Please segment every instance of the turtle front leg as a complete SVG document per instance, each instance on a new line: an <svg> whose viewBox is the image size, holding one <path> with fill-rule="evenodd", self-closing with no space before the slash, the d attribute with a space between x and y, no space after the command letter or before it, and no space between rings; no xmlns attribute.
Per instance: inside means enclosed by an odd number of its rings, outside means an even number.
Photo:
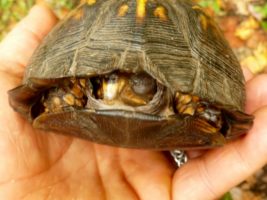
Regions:
<svg viewBox="0 0 267 200"><path fill-rule="evenodd" d="M209 103L202 100L197 96L192 95L188 94L177 93L175 99L175 110L177 114L194 116L195 120L193 125L198 126L198 129L202 132L207 132L211 133L220 132L222 128L224 123L222 114L221 109L214 106Z"/></svg>

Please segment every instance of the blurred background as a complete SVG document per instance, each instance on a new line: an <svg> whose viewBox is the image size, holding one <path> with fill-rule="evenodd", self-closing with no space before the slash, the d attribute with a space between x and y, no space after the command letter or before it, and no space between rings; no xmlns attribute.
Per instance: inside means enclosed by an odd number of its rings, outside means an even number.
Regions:
<svg viewBox="0 0 267 200"><path fill-rule="evenodd" d="M193 0L197 3L204 7L204 8L208 14L215 18L224 33L226 38L232 47L238 58L242 66L249 69L253 74L263 73L267 73L267 0ZM19 20L25 16L33 5L37 3L44 3L53 9L59 18L63 18L69 11L79 4L79 0L0 0L0 42L4 37L10 31ZM226 200L267 200L267 166L258 171L258 172L236 187L234 188L221 199Z"/></svg>

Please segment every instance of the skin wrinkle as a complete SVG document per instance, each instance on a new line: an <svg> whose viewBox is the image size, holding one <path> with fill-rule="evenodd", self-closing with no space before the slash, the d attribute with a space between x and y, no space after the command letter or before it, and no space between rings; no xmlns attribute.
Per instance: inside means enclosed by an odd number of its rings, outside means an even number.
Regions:
<svg viewBox="0 0 267 200"><path fill-rule="evenodd" d="M67 183L72 181L68 181L66 180L72 179L73 175L79 174L79 171L83 171L80 169L86 168L87 166L90 162L90 160L87 160L86 163L85 163L78 168L74 171L71 172L59 179L53 183L48 185L45 185L41 187L38 185L39 188L35 190L33 190L29 192L31 194L25 194L25 196L21 197L21 199L25 198L25 199L30 195L38 192L39 191L44 190L46 188L55 188L58 184L59 186L63 184L68 185ZM50 174L52 170L53 172L55 168L61 168L62 164L62 163L58 161L58 162L53 164L47 171L50 171ZM38 179L37 175L38 176L42 176L45 174L43 173L41 174L37 174L32 177L31 178L37 177L36 178ZM64 155L68 153L66 151L65 153L61 155ZM62 157L61 160L62 162ZM68 149L70 149L69 147Z"/></svg>
<svg viewBox="0 0 267 200"><path fill-rule="evenodd" d="M236 160L240 160L238 161L241 162L243 167L243 170L242 170L244 174L248 174L249 171L252 171L250 169L254 168L251 166L250 165L247 161L244 156L240 151L239 148L236 147L238 146L232 145L232 148L234 152L235 152L237 157Z"/></svg>
<svg viewBox="0 0 267 200"><path fill-rule="evenodd" d="M3 66L3 68L2 70L0 66L0 71L1 73L5 73L9 75L10 76L16 77L20 80L16 82L20 83L23 77L23 74L19 71L23 71L25 70L25 66L24 66L18 62L13 62L15 63L11 63L10 65L14 65L19 66L17 67L22 69L20 70L10 70L8 66L4 64L1 63L1 66Z"/></svg>
<svg viewBox="0 0 267 200"><path fill-rule="evenodd" d="M68 149L69 149L73 142L73 138L69 138L67 142L66 144L65 142L65 147L63 148L62 149L62 144L59 144L57 139L53 140L53 142L56 142L59 147L60 145L61 149L59 155L60 155L53 163L57 163L59 159L60 160L61 159L63 155L65 155ZM53 134L53 137L52 135L50 136L54 138L53 139L58 136L53 133L43 133L46 134ZM48 152L48 155L51 155L52 153L53 152ZM53 164L51 163L50 163L51 166ZM49 151L50 151L49 147L48 150ZM48 147L50 145L49 143ZM42 148L39 149L42 150Z"/></svg>
<svg viewBox="0 0 267 200"><path fill-rule="evenodd" d="M10 135L12 136L10 137L14 137L25 136L25 132L26 134L28 127L27 129L27 124L25 123L25 119L21 118L17 113L12 113L15 115L17 123L15 127L14 124L9 123L8 121L7 126L7 127L9 134ZM10 109L11 111L11 108ZM20 130L22 131L19 131Z"/></svg>
<svg viewBox="0 0 267 200"><path fill-rule="evenodd" d="M199 170L199 175L202 181L206 187L209 192L211 196L211 199L217 199L215 198L219 195L217 195L213 188L214 188L212 184L212 182L209 175L206 162L206 161L205 157L203 160L199 160L199 162L197 162L198 172Z"/></svg>
<svg viewBox="0 0 267 200"><path fill-rule="evenodd" d="M7 54L7 62L8 62L10 66L17 66L16 68L12 68L5 66L0 68L0 70L8 73L13 76L21 78L23 74L22 72L25 70L25 67L28 61L29 60L24 60L24 59L22 56L21 58L16 60L17 61L11 60L9 60L11 56ZM35 34L29 30L28 31L25 27L25 30L21 30L19 31L23 32L22 38L28 38L25 36L30 35L27 37L32 39L29 41L28 41L31 45L31 43L35 44L35 47L38 44L40 39L34 39L38 37L37 34ZM23 49L19 49L19 51L15 53L17 53L20 55L24 49L22 48ZM13 44L16 45L21 45L16 43L18 43L18 41L17 41ZM5 47L5 44L2 45ZM3 53L5 56L5 52L4 52ZM2 54L1 50L0 48L0 51ZM11 39L13 38L11 37L10 37ZM10 53L8 52L6 52L6 53ZM18 31L17 29L16 31ZM15 33L14 34L15 36Z"/></svg>
<svg viewBox="0 0 267 200"><path fill-rule="evenodd" d="M41 152L45 149L47 150L43 153L42 154L43 159L44 158L46 163L48 164L46 165L51 165L51 162L49 160L49 156L47 155L50 155L49 152L48 144L46 138L42 137L44 136L40 134L39 137L37 134L33 134L34 140L34 144L37 150ZM63 154L58 154L60 155L62 155L58 157L62 157ZM65 150L63 147L63 151Z"/></svg>
<svg viewBox="0 0 267 200"><path fill-rule="evenodd" d="M10 179L5 180L7 181L1 182L0 183L0 188L1 186L2 185L3 185L9 182L13 179L14 176L15 178L15 170L12 175L11 173L10 175ZM16 142L13 138L12 136L12 140L8 139L10 140L8 141L16 147ZM13 162L17 165L16 166L19 166L19 159L18 158L20 157L16 157L15 162ZM15 147L16 154L17 156L17 147L16 149ZM10 139L11 138L10 135L8 135L9 137ZM20 167L16 167L18 168Z"/></svg>
<svg viewBox="0 0 267 200"><path fill-rule="evenodd" d="M69 177L65 177L65 178L54 183L46 186L40 187L37 189L29 191L19 198L20 199L26 199L32 195L36 194L37 193L41 193L42 190L45 190L46 192L47 188L52 188L50 189L49 189L49 193L51 193L51 198L52 196L52 190L53 188L56 189L56 186L59 185L63 185L66 181L67 179L68 181Z"/></svg>
<svg viewBox="0 0 267 200"><path fill-rule="evenodd" d="M140 194L138 194L138 192L134 186L131 182L129 178L129 173L127 176L125 169L125 164L124 166L123 161L122 157L124 157L121 154L121 149L118 149L119 155L119 163L123 177L124 178L126 183L130 188L136 197L138 199L142 199L140 198Z"/></svg>
<svg viewBox="0 0 267 200"><path fill-rule="evenodd" d="M75 175L79 173L80 170L81 172L81 169L86 168L86 167L90 161L88 160L86 163L73 172L69 173L68 175L63 178L58 180L58 181L51 185L46 186L46 188L52 187L51 188L51 199L53 199L52 196L52 189L53 187L56 192L56 187L54 186L58 185L59 185L59 186L64 184L65 185L70 185L66 183L70 182L74 182L72 181L68 181L66 180L72 179L73 175ZM79 186L82 187L82 185Z"/></svg>
<svg viewBox="0 0 267 200"><path fill-rule="evenodd" d="M31 195L32 195L37 192L42 190L46 187L42 188L38 188L37 190L30 191L32 192L27 193L19 198L21 199L19 200L25 200L30 199ZM47 194L45 197L44 195L42 200L47 200L50 198L48 197L52 195L52 188L51 186L47 186L47 188L51 187L51 189L49 189Z"/></svg>
<svg viewBox="0 0 267 200"><path fill-rule="evenodd" d="M183 172L183 171L186 166L182 166L174 175L174 179L173 177L172 181L173 179L172 186L173 187L172 191L183 191L182 195L181 197L181 193L176 192L172 193L172 199L175 200L184 200L185 195L188 197L188 193L190 195L192 195L192 191L191 188L189 192L188 188L189 190L189 187L186 187L186 189L183 189L183 185L179 183L187 182L186 184L191 187L191 185L195 185L196 181L195 182L195 177L192 177L191 173L188 173L188 171L184 173ZM176 179L177 173L179 177L179 180L178 185L177 187ZM193 162L195 163L199 161L195 160L192 160L191 163ZM188 199L190 198L186 198Z"/></svg>
<svg viewBox="0 0 267 200"><path fill-rule="evenodd" d="M257 109L267 105L267 88L265 87L258 87L258 85L265 85L265 83L267 79L267 74L262 74L248 81L246 85L246 90L250 92L247 95L247 101L246 110L248 113L252 113L256 111ZM257 105L257 107L251 107L251 105Z"/></svg>
<svg viewBox="0 0 267 200"><path fill-rule="evenodd" d="M28 162L27 162L29 154L28 156L27 154L27 149L25 149L25 147L28 148L33 145L38 148L38 144L37 140L38 136L36 134L32 134L32 139L30 140L29 141L27 137L26 140L24 140L25 136L25 134L21 135L17 134L16 137L18 141L17 150L17 154L20 155L18 154L22 155L23 159L21 161L23 168L26 169L24 168L28 169L27 171L33 167L32 163ZM27 130L26 123L23 123L22 133L27 132ZM43 162L46 163L44 169L49 165L47 157L46 157L45 161ZM27 146L24 144L27 143ZM30 161L32 162L32 160Z"/></svg>
<svg viewBox="0 0 267 200"><path fill-rule="evenodd" d="M20 22L20 24L33 32L39 36L37 37L41 39L41 40L46 36L48 32L47 30L50 29L57 23L58 19L57 17L51 9L46 4L42 5L38 4L31 9L29 13L26 17L26 21L25 19ZM45 17L46 25L47 28L45 29L42 28L46 26L44 26L40 26L40 22L44 22L44 18L42 17L37 17L34 21L30 18L35 15L41 16L40 15L46 16Z"/></svg>
<svg viewBox="0 0 267 200"><path fill-rule="evenodd" d="M65 154L66 154L69 148L70 147L66 147L66 148L64 152L64 148L61 154L58 158L58 159L55 160L49 167L45 168L44 169L39 171L40 172L33 173L33 174L22 177L18 177L14 178L19 182L20 181L24 181L28 179L36 177L46 173L49 171L52 171L55 167L56 169L59 162L60 164L60 162ZM10 182L13 178L10 178L9 180L2 182L0 182L0 186ZM17 146L19 145L14 145ZM19 150L18 152L20 152ZM18 167L18 164L17 165Z"/></svg>
<svg viewBox="0 0 267 200"><path fill-rule="evenodd" d="M109 199L113 200L113 198L119 198L117 193L116 192L118 188L118 187L122 189L118 191L118 192L122 194L127 194L130 196L126 197L130 200L131 199L138 199L138 196L136 196L136 192L133 192L132 188L126 187L124 187L128 185L124 178L123 177L122 169L120 168L119 161L120 159L119 150L115 148L112 148L111 152L106 153L107 146L103 145L94 144L97 150L96 155L98 166L102 165L102 168L99 167L99 172L100 176L102 179L104 189L106 189L106 198L104 199ZM102 158L103 155L107 156L111 156L113 158L111 162L110 160L105 161L106 158ZM108 177L112 175L112 181L110 182L109 183L110 177ZM111 190L116 189L114 192ZM112 194L109 192L113 192ZM115 197L113 196L115 193Z"/></svg>
<svg viewBox="0 0 267 200"><path fill-rule="evenodd" d="M26 171L30 171L30 170L32 167L29 162L28 156L25 150L24 146L26 141L25 141L23 145L21 145L21 142L24 142L19 139L21 138L16 137L14 141L15 141L16 145L15 143L16 154L19 155L20 159L17 159L21 162L18 162L18 168L22 168ZM31 177L33 177L32 175Z"/></svg>
<svg viewBox="0 0 267 200"><path fill-rule="evenodd" d="M134 184L132 182L130 178L132 176L129 174L130 173L126 174L126 170L130 170L129 169L129 167L132 165L128 163L127 166L124 160L123 159L123 155L121 155L120 158L120 164L122 171L122 172L126 178L127 182L127 183L131 183L132 185L131 187L137 196L138 197L141 199L141 195L137 193L139 192L138 191ZM126 166L126 169L125 168ZM132 170L132 167L131 168Z"/></svg>
<svg viewBox="0 0 267 200"><path fill-rule="evenodd" d="M265 162L267 162L267 153L266 149L267 137L263 138L261 138L261 143L259 143L258 135L266 135L266 133L265 129L261 127L261 124L264 124L266 127L267 121L267 106L264 106L264 107L256 109L256 110L254 113L256 117L254 123L254 125L251 131L252 132L244 137L246 137L244 142L240 140L236 141L237 145L241 146L240 145L245 142L248 144L243 144L245 145L240 147L245 148L244 153L246 150L246 148L253 149L255 148L255 144L257 144L256 149L258 150L256 151L249 151L250 154L254 154L253 155L249 157L257 157L259 153L261 154L265 154ZM255 165L255 164L253 161L252 163L248 163L248 166L253 169ZM247 162L249 161L251 160L247 160ZM265 100L266 102L267 100L267 99ZM263 113L263 117L262 115Z"/></svg>
<svg viewBox="0 0 267 200"><path fill-rule="evenodd" d="M267 141L267 137L263 138L266 140L262 143L258 143L260 144L257 143L257 149L262 153L262 152L265 153L265 158L264 156L265 160L265 163L267 163L267 154L266 147ZM263 132L263 129L261 129L257 132ZM265 111L267 111L267 106L264 107ZM264 133L261 133L266 135L267 134L266 131L266 129ZM258 141L258 140L254 140L255 142L254 144L256 144L256 141ZM265 115L265 120L267 117L267 115ZM264 122L267 123L267 122L267 120ZM257 156L257 154L254 155Z"/></svg>
<svg viewBox="0 0 267 200"><path fill-rule="evenodd" d="M48 189L48 191L45 197L44 196L44 200L49 200L49 199L53 200L52 191L53 193L53 187L49 186L51 187L48 187L47 191ZM54 189L55 189L55 188L54 187Z"/></svg>
<svg viewBox="0 0 267 200"><path fill-rule="evenodd" d="M96 163L95 159L94 161L93 161L89 159L85 159L87 160L82 164L79 166L81 167L79 167L72 172L68 173L71 175L68 177L73 179L73 181L68 181L71 182L75 181L75 177L78 173L79 175L81 171L82 174L82 172L87 170L85 169L94 169L91 167L87 165L91 164L92 162ZM80 154L82 154L86 153L88 148L86 148L88 147L83 145L83 147L80 151L79 149ZM93 148L90 148L90 151L94 151ZM97 167L93 168L96 169L96 168ZM83 169L85 170L82 170ZM81 186L82 188L82 185Z"/></svg>
<svg viewBox="0 0 267 200"><path fill-rule="evenodd" d="M21 83L22 79L22 74L20 78L18 74L18 77L15 76L15 78L11 73L10 75L9 71L1 71L1 67L0 69L0 77L7 77L5 78L9 80L9 82L15 83L12 85L19 85ZM11 87L7 89L12 89ZM1 66L3 64L1 63L0 63ZM1 112L0 114L2 114ZM3 126L2 128L4 128Z"/></svg>
<svg viewBox="0 0 267 200"><path fill-rule="evenodd" d="M131 191L136 198L134 199L140 199L140 196L134 188L130 183L130 182L127 178L127 177L122 169L122 180L124 180L126 184L129 188L130 191L131 189Z"/></svg>
<svg viewBox="0 0 267 200"><path fill-rule="evenodd" d="M126 183L132 192L133 192L134 196L136 196L136 199L139 199L140 197L140 196L137 192L133 185L131 185L131 183L127 176L124 168L122 162L121 156L119 156L119 161L120 159L119 163L121 170L122 175L123 177L123 181L124 179Z"/></svg>
<svg viewBox="0 0 267 200"><path fill-rule="evenodd" d="M144 200L153 198L154 199L158 199L163 200L170 199L171 193L171 184L173 172L169 164L165 166L165 163L168 163L167 160L163 160L164 157L157 155L158 156L153 155L152 158L151 169L147 162L148 158L148 151L144 151L144 156L141 160L137 159L140 153L142 155L141 150L133 150L132 157L128 157L123 151L123 149L120 149L121 153L121 166L125 173L128 180L132 185L132 186L139 196L140 199ZM161 158L163 162L159 166L153 165L156 160L157 162ZM149 179L152 183L148 184ZM153 183L161 183L157 185ZM140 171L143 174L139 174Z"/></svg>
<svg viewBox="0 0 267 200"><path fill-rule="evenodd" d="M102 199L106 200L107 198L107 196L104 183L103 180L102 176L101 178L99 163L98 164L97 154L96 147L97 146L93 145L93 148L92 148L94 152L94 158L95 160L98 177L100 181L99 181L101 185L100 186L102 191L103 191L102 193L104 198Z"/></svg>
<svg viewBox="0 0 267 200"><path fill-rule="evenodd" d="M23 23L22 22L20 27L22 32L28 33L30 35L29 38L31 38L31 39L34 43L39 44L42 42L43 38L43 36L40 36L35 32L28 27L30 26L28 26Z"/></svg>

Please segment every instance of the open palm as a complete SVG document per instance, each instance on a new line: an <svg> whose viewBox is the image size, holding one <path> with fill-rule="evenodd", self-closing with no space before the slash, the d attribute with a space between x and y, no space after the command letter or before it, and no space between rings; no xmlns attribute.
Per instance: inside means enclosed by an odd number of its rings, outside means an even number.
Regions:
<svg viewBox="0 0 267 200"><path fill-rule="evenodd" d="M221 148L209 151L197 158L193 159L186 165L177 171L161 152L123 149L94 144L83 140L45 132L33 129L30 124L11 109L8 104L7 91L20 84L25 67L33 51L43 38L55 24L57 20L50 10L41 6L35 6L27 17L23 20L17 26L0 45L0 180L0 198L9 200L18 199L109 199L115 200L120 199L151 199L155 200L180 199L194 199L213 200L244 179L267 162L267 106L267 89L263 88L267 81L267 75L262 75L255 77L251 77L247 84L248 98L247 112L253 113L256 117L254 126L248 135Z"/></svg>

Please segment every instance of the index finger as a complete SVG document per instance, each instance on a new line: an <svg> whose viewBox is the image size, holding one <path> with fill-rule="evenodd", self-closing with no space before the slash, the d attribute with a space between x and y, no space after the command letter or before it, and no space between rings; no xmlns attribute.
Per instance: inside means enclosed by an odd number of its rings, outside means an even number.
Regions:
<svg viewBox="0 0 267 200"><path fill-rule="evenodd" d="M6 72L13 75L20 77L23 75L24 69L35 49L41 41L45 36L57 22L57 18L49 8L43 5L35 5L31 10L27 16L20 22L18 24L7 36L0 45L0 71Z"/></svg>

